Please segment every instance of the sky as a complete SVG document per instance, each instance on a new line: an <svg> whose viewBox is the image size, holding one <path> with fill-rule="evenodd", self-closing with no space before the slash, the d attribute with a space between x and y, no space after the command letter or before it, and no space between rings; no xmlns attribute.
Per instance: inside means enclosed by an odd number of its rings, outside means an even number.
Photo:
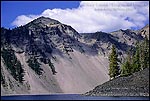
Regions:
<svg viewBox="0 0 150 101"><path fill-rule="evenodd" d="M87 33L99 31L110 32L120 29L135 29L133 30L139 29L143 27L147 24L149 24L149 1L98 1L1 1L1 27L9 28L13 28L22 25L24 25L37 18L41 16L49 17L53 19L55 19L65 24L70 25L76 30L80 33Z"/></svg>

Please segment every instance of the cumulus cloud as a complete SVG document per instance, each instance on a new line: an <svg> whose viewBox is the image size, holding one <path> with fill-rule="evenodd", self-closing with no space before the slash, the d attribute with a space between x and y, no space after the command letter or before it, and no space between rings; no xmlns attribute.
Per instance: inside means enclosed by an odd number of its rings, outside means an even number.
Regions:
<svg viewBox="0 0 150 101"><path fill-rule="evenodd" d="M102 31L108 32L113 31L120 29L127 29L132 27L136 28L140 28L144 26L147 21L148 24L149 20L149 2L147 1L108 1L110 2L104 1L81 1L79 6L78 8L68 9L48 9L44 10L41 14L37 15L22 15L17 17L11 25L18 26L26 24L36 18L42 16L49 17L57 20L65 24L70 25L80 33Z"/></svg>
<svg viewBox="0 0 150 101"><path fill-rule="evenodd" d="M12 25L17 26L19 26L27 24L29 22L30 22L36 18L40 16L34 15L21 15L17 17L12 23Z"/></svg>

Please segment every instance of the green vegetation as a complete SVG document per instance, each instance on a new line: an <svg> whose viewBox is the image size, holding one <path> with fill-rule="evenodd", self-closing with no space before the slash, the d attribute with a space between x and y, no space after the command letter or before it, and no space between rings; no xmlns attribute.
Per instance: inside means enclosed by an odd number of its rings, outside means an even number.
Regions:
<svg viewBox="0 0 150 101"><path fill-rule="evenodd" d="M55 70L55 68L53 64L50 59L49 59L48 63L52 71L52 72L54 76L56 72L57 73Z"/></svg>
<svg viewBox="0 0 150 101"><path fill-rule="evenodd" d="M146 36L144 41L142 43L141 41L140 48L140 54L139 55L140 57L141 69L143 69L147 67L149 67L149 41L147 37L148 36Z"/></svg>
<svg viewBox="0 0 150 101"><path fill-rule="evenodd" d="M109 68L109 74L110 78L114 78L120 74L119 72L118 59L118 55L117 54L115 45L112 45L112 51L109 57L109 63L110 61Z"/></svg>
<svg viewBox="0 0 150 101"><path fill-rule="evenodd" d="M45 49L45 52L47 52L51 54L52 52L52 48L47 44L44 45Z"/></svg>
<svg viewBox="0 0 150 101"><path fill-rule="evenodd" d="M40 68L40 64L41 65L35 57L31 57L27 62L29 67L30 67L39 75L41 75L43 70L44 69Z"/></svg>
<svg viewBox="0 0 150 101"><path fill-rule="evenodd" d="M2 48L1 52L2 56L2 57L4 60L4 62L7 67L7 69L9 69L11 74L15 80L20 82L21 84L23 82L24 72L24 71L21 65L20 61L18 61L15 55L13 50L12 49L8 49Z"/></svg>
<svg viewBox="0 0 150 101"><path fill-rule="evenodd" d="M133 55L132 62L132 73L139 71L141 66L140 63L140 55L139 51L140 51L139 43L137 43L136 48L135 54Z"/></svg>
<svg viewBox="0 0 150 101"><path fill-rule="evenodd" d="M1 71L1 83L3 87L7 87L8 85L5 79L5 77L3 73Z"/></svg>
<svg viewBox="0 0 150 101"><path fill-rule="evenodd" d="M5 80L3 75L2 74L1 72L1 84L4 85L5 85Z"/></svg>
<svg viewBox="0 0 150 101"><path fill-rule="evenodd" d="M132 72L132 67L131 60L131 56L132 52L131 51L133 50L129 49L131 50L128 50L128 52L127 56L128 54L127 58L123 64L122 63L121 70L121 76L127 76L131 74Z"/></svg>
<svg viewBox="0 0 150 101"><path fill-rule="evenodd" d="M41 58L40 57L40 61L44 63L44 64L48 64L51 69L51 70L54 76L56 72L57 73L55 70L54 64L53 64L49 58L43 58L45 57ZM51 57L56 61L57 60L56 57Z"/></svg>
<svg viewBox="0 0 150 101"><path fill-rule="evenodd" d="M46 58L42 57L41 59L40 57L40 61L44 63L44 64L48 64L48 60Z"/></svg>
<svg viewBox="0 0 150 101"><path fill-rule="evenodd" d="M127 62L123 63L121 69L122 67L121 74L123 76L127 76L131 74L131 65L129 61L125 61Z"/></svg>
<svg viewBox="0 0 150 101"><path fill-rule="evenodd" d="M135 72L142 70L143 70L143 69L148 67L149 69L149 41L147 37L146 37L144 41L140 42L137 42L135 50L130 50L130 53L134 53L133 54L129 54L129 51L128 53L128 57L127 57L125 62L123 64L121 68L121 76L126 76L130 75Z"/></svg>
<svg viewBox="0 0 150 101"><path fill-rule="evenodd" d="M81 45L77 45L79 46L79 50L81 53L85 53L85 51Z"/></svg>
<svg viewBox="0 0 150 101"><path fill-rule="evenodd" d="M124 62L122 63L121 68L121 76L128 76L134 73L144 69L148 67L149 69L149 41L147 37L148 36L146 36L144 41L138 42L137 43L135 49L132 49L132 48L128 50L127 56ZM116 49L114 45L112 47L112 52L109 57L109 63L110 61L109 68L109 74L110 78L114 78L119 75L119 67L117 62L118 62Z"/></svg>

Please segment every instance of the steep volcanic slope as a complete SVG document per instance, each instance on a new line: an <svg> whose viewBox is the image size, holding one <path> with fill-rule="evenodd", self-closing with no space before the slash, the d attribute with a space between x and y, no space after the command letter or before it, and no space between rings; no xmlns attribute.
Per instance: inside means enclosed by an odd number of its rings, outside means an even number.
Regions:
<svg viewBox="0 0 150 101"><path fill-rule="evenodd" d="M106 57L102 56L97 56L95 51L94 51L87 45L85 45L78 41L81 37L79 33L74 30L71 26L65 25L55 20L43 17L41 17L23 26L19 27L12 30L9 30L2 28L2 32L1 34L2 38L1 42L2 42L1 50L3 53L6 51L8 55L11 54L15 54L12 60L15 56L20 63L21 63L21 67L24 71L23 75L23 83L21 83L16 79L12 76L11 71L13 72L6 64L7 61L3 59L5 55L4 54L1 61L2 63L1 68L2 72L1 72L3 79L4 77L5 84L1 84L1 89L2 95L9 94L33 94L56 93L82 93L87 91L93 87L100 83L100 84L108 80L107 69L108 62ZM32 58L36 61L41 64L39 69L32 68L28 65ZM36 65L35 63L31 65ZM18 75L20 74L15 74Z"/></svg>
<svg viewBox="0 0 150 101"><path fill-rule="evenodd" d="M136 40L142 40L143 38L137 34L132 37L130 31L128 36L133 40L133 44L130 44L130 42L124 42L118 40L123 37L116 36L112 34L102 32L98 32L89 34L80 34L76 31L69 25L65 25L53 19L42 17L36 19L24 26L21 26L17 28L10 30L4 29L6 28L1 28L1 54L2 52L1 61L1 82L2 80L1 86L2 90L1 91L2 95L13 94L31 94L66 93L83 93L98 85L103 83L109 80L108 71L108 57L110 49L112 44L116 45L119 52L121 53L119 55L121 59L125 52L128 47L133 47ZM23 82L22 79L22 75L19 74L23 74ZM12 61L6 61L10 59ZM131 40L126 38L129 41ZM124 34L127 35L127 33ZM126 49L123 48L126 47Z"/></svg>

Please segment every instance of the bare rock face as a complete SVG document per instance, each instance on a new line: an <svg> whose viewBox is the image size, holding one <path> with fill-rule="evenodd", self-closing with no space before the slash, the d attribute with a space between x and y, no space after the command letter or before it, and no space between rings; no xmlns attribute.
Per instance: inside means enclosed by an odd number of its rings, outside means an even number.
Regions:
<svg viewBox="0 0 150 101"><path fill-rule="evenodd" d="M143 36L144 37L148 36L147 37L149 40L149 25L146 25L146 26L139 30L137 34L139 34Z"/></svg>
<svg viewBox="0 0 150 101"><path fill-rule="evenodd" d="M18 27L11 30L1 28L1 63L1 91L2 95L13 94L38 94L61 93L83 93L89 90L99 84L101 84L109 80L108 73L108 56L111 49L112 44L115 44L118 50L119 56L120 59L124 57L128 48L134 46L137 40L143 40L143 37L130 30L120 30L115 32L109 33L102 32L90 33L79 33L69 25L65 25L58 21L53 19L44 17L40 17L23 26Z"/></svg>

